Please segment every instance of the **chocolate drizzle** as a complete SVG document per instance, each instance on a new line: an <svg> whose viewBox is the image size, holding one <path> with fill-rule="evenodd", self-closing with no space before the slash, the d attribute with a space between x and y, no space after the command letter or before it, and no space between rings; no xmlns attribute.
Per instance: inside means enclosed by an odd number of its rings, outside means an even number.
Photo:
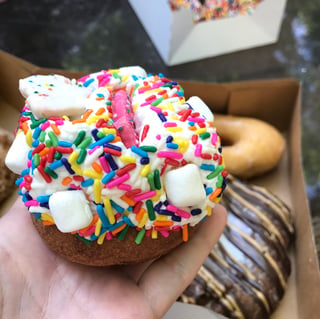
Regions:
<svg viewBox="0 0 320 319"><path fill-rule="evenodd" d="M290 209L275 195L265 188L247 184L235 178L231 177L221 202L228 211L228 222L224 232L219 241L205 261L194 280L184 292L180 298L182 302L198 304L209 308L230 318L241 318L260 319L269 318L278 305L285 292L287 280L291 271L290 260L288 254L288 248L294 237L294 229Z"/></svg>

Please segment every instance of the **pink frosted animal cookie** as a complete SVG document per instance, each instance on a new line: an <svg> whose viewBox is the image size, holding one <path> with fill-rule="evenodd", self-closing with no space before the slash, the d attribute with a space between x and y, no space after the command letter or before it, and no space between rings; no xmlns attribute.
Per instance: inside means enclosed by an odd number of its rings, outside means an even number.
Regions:
<svg viewBox="0 0 320 319"><path fill-rule="evenodd" d="M200 222L210 215L215 203L219 201L226 184L227 173L224 169L219 135L213 125L213 116L209 108L196 96L185 101L183 90L179 84L159 74L154 75L148 74L140 67L124 67L119 69L103 71L88 75L77 80L71 80L59 75L34 75L20 81L20 90L26 100L20 116L15 140L6 158L6 164L11 170L20 175L16 183L25 206L29 210L38 231L49 247L69 260L90 265L105 265L141 262L164 254L184 241L195 231Z"/></svg>

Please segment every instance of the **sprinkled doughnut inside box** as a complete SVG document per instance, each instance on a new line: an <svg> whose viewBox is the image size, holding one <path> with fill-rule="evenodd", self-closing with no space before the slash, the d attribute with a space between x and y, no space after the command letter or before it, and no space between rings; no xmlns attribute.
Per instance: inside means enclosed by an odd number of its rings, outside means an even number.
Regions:
<svg viewBox="0 0 320 319"><path fill-rule="evenodd" d="M170 237L171 232L181 232L181 240L188 241L188 230L210 215L212 207L219 201L226 182L227 173L224 169L220 139L213 125L213 114L200 98L194 96L185 102L183 88L176 82L168 79L161 74L147 74L141 67L124 67L119 69L103 71L88 75L76 80L71 80L60 75L34 75L20 81L20 91L27 100L20 117L15 140L6 158L6 165L21 177L16 181L23 202L35 219L46 225L55 225L60 232L73 234L87 243L107 244L113 238L124 239L129 229L136 229L135 243L140 245L146 236L153 239Z"/></svg>
<svg viewBox="0 0 320 319"><path fill-rule="evenodd" d="M193 14L193 19L195 23L205 20L210 20L236 16L241 15L252 14L257 6L262 0L169 0L171 8L174 10L178 10L180 8L187 8L191 10Z"/></svg>

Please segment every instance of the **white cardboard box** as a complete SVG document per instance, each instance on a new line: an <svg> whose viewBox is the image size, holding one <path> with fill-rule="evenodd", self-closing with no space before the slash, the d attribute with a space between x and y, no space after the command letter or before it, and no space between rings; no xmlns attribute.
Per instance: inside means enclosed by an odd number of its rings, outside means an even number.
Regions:
<svg viewBox="0 0 320 319"><path fill-rule="evenodd" d="M265 0L258 4L253 14L219 19L201 22L194 24L191 10L184 8L178 10L172 11L168 0L128 0L154 44L165 63L170 66L201 59L216 56L241 50L274 43L278 40L279 33L286 2L286 0Z"/></svg>

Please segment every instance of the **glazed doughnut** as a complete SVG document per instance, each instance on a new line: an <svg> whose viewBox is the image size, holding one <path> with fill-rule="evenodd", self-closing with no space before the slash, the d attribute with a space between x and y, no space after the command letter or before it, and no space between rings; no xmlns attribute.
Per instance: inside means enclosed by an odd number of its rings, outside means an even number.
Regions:
<svg viewBox="0 0 320 319"><path fill-rule="evenodd" d="M37 230L51 248L66 258L79 263L94 265L122 264L143 261L160 256L187 239L200 222L211 213L212 207L220 200L222 192L226 185L226 178L221 151L220 138L212 124L213 116L208 107L197 96L185 101L183 90L179 84L166 78L162 75L147 75L141 67L126 67L115 70L109 70L87 75L77 81L58 75L36 75L20 80L20 90L27 101L22 111L15 140L6 158L7 166L22 176L17 181L22 199L32 216Z"/></svg>
<svg viewBox="0 0 320 319"><path fill-rule="evenodd" d="M265 122L257 119L227 115L215 115L215 126L220 135L223 142L224 142L223 149L226 170L231 174L243 178L249 178L266 173L275 167L279 162L285 148L285 142L283 137L277 129Z"/></svg>

